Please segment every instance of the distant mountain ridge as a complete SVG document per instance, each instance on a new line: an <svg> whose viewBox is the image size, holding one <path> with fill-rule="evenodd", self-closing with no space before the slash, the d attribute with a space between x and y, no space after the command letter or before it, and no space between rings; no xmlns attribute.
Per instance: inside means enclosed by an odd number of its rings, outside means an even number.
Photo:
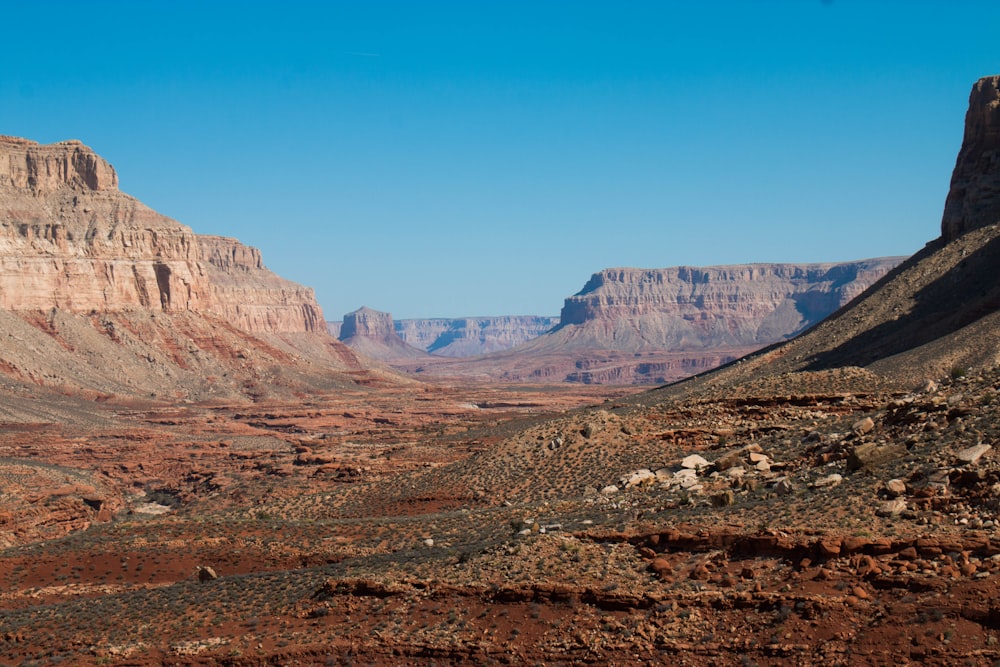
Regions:
<svg viewBox="0 0 1000 667"><path fill-rule="evenodd" d="M464 320L413 320L392 323L391 315L375 311L351 313L350 334L342 328L340 338L354 350L389 363L398 370L448 376L461 376L517 382L664 383L711 369L768 344L787 339L812 326L857 296L904 259L893 257L838 263L790 264L750 264L707 267L673 267L661 269L614 268L595 273L580 292L566 299L558 324L519 345L478 356L443 358L440 349L471 352L484 348L482 331L526 333L525 318L468 318ZM439 345L434 356L419 353L419 346L408 344L400 330L424 344L431 338ZM555 318L533 318L526 322L539 330L553 322ZM366 322L379 322L359 327L354 320L361 314Z"/></svg>
<svg viewBox="0 0 1000 667"><path fill-rule="evenodd" d="M581 291L565 300L558 328L534 344L534 349L556 346L639 352L650 350L686 350L763 345L787 338L807 329L857 296L905 258L891 257L840 263L790 264L765 263L701 267L680 266L661 269L613 268L594 274Z"/></svg>
<svg viewBox="0 0 1000 667"><path fill-rule="evenodd" d="M408 346L434 355L448 357L470 357L508 349L532 339L551 329L559 323L559 318L551 316L524 316L513 315L505 316L449 318L420 318L393 320L394 333ZM341 337L343 322L327 322L328 329L333 336Z"/></svg>

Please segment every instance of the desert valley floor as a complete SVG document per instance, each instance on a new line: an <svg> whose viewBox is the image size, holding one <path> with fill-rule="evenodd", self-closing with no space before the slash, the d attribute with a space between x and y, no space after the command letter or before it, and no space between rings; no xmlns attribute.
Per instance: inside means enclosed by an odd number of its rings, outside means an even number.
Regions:
<svg viewBox="0 0 1000 667"><path fill-rule="evenodd" d="M77 427L21 423L0 426L4 499L0 658L5 664L224 665L403 664L896 664L989 664L1000 657L1000 610L994 594L1000 570L1000 464L981 443L997 435L1000 375L987 373L902 392L857 368L794 375L683 401L618 388L377 386L271 403L215 405L94 404L90 422Z"/></svg>

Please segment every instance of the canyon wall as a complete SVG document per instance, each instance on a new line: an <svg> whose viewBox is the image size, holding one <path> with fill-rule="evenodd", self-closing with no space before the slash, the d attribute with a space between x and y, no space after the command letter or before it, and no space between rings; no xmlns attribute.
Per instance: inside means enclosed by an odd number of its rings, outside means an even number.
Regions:
<svg viewBox="0 0 1000 667"><path fill-rule="evenodd" d="M104 400L116 396L175 401L181 399L242 400L270 396L300 396L305 392L354 386L360 382L396 381L381 371L369 373L366 362L324 332L323 316L311 290L277 276L265 267L259 251L230 238L197 235L188 227L158 213L118 189L118 177L111 165L77 140L44 145L22 139L0 136L0 337L0 388L25 396L75 395ZM41 412L8 419L47 420Z"/></svg>
<svg viewBox="0 0 1000 667"><path fill-rule="evenodd" d="M835 264L755 264L706 267L674 267L662 269L614 268L595 273L579 293L566 299L557 330L536 340L538 346L551 345L636 352L647 350L684 350L760 346L791 337L834 312L869 287L903 259L881 258Z"/></svg>
<svg viewBox="0 0 1000 667"><path fill-rule="evenodd" d="M966 232L1000 222L1000 170L996 169L1000 161L1000 76L991 76L980 79L973 86L965 119L964 139L957 158L945 204L942 222L942 236L945 241L951 241Z"/></svg>
<svg viewBox="0 0 1000 667"><path fill-rule="evenodd" d="M544 316L495 316L489 317L446 318L422 318L391 320L395 335L411 348L441 357L460 358L471 357L509 349L528 341L550 330L559 323L559 318ZM358 311L353 315L354 323L350 325L345 322L326 322L327 329L332 336L347 339L358 335ZM360 335L386 339L388 331L383 320L372 330L368 322L360 326L369 332ZM349 328L350 333L341 335L346 324Z"/></svg>
<svg viewBox="0 0 1000 667"><path fill-rule="evenodd" d="M539 316L500 316L486 317L419 319L395 320L395 332L409 345L436 355L451 357L469 357L509 349L534 338L553 328L558 322L558 318Z"/></svg>
<svg viewBox="0 0 1000 667"><path fill-rule="evenodd" d="M243 245L235 239L217 236L199 235L198 239L209 280L211 299L207 312L222 318L236 326L247 331L276 333L325 331L324 319L313 290L278 276L264 267L259 249Z"/></svg>
<svg viewBox="0 0 1000 667"><path fill-rule="evenodd" d="M343 321L339 328L339 340L355 351L367 357L381 361L392 361L425 357L426 353L407 344L396 333L391 313L379 311L363 306L357 310L344 315Z"/></svg>
<svg viewBox="0 0 1000 667"><path fill-rule="evenodd" d="M660 269L614 268L594 274L579 293L566 299L558 326L513 348L470 358L443 358L438 353L428 359L394 360L391 365L400 370L431 375L497 380L507 382L565 382L627 384L658 384L671 382L711 369L808 329L868 289L904 258L880 258L842 263L816 264L756 264L703 267L675 267Z"/></svg>
<svg viewBox="0 0 1000 667"><path fill-rule="evenodd" d="M278 277L265 268L257 250L220 237L199 237L188 227L158 213L118 189L118 176L111 165L77 140L47 145L0 135L0 310L48 310L54 308L78 313L118 311L133 308L167 312L191 311L214 315L243 330L262 333L322 332L324 319L311 290Z"/></svg>

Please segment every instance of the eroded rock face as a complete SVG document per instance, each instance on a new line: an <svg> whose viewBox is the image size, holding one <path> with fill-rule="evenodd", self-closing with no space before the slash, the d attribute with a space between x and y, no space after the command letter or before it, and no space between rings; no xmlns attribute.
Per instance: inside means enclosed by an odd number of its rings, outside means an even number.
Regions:
<svg viewBox="0 0 1000 667"><path fill-rule="evenodd" d="M39 193L53 192L67 185L75 189L98 191L118 189L118 177L112 166L79 141L71 140L45 145L15 137L0 136L0 149L4 153L0 163L0 187L4 186Z"/></svg>
<svg viewBox="0 0 1000 667"><path fill-rule="evenodd" d="M452 357L468 357L508 349L539 336L558 324L558 318L542 316L501 316L493 317L448 318L399 320L395 322L396 333L409 345L436 355Z"/></svg>
<svg viewBox="0 0 1000 667"><path fill-rule="evenodd" d="M310 290L280 278L264 268L257 250L220 237L199 237L189 228L150 209L132 197L119 191L117 175L111 165L77 140L43 145L23 139L0 136L0 308L13 311L62 309L73 313L114 312L135 308L168 312L191 311L220 316L239 328L252 332L275 333L323 331L323 317Z"/></svg>
<svg viewBox="0 0 1000 667"><path fill-rule="evenodd" d="M405 358L417 358L425 356L424 352L408 345L396 334L391 313L379 311L364 306L345 315L339 331L339 339L354 350L370 358L382 361L392 361Z"/></svg>
<svg viewBox="0 0 1000 667"><path fill-rule="evenodd" d="M391 313L379 311L363 306L357 310L345 315L340 332L340 339L344 340L354 337L362 337L376 339L392 339L396 337Z"/></svg>
<svg viewBox="0 0 1000 667"><path fill-rule="evenodd" d="M674 267L662 269L614 268L595 273L580 293L565 299L559 329L545 338L559 339L559 344L621 351L706 349L733 346L763 345L787 338L814 324L856 297L903 259L881 258L838 264L756 264L709 267Z"/></svg>
<svg viewBox="0 0 1000 667"><path fill-rule="evenodd" d="M966 232L1000 222L1000 76L983 77L973 85L965 121L964 140L957 159L945 205L942 223L942 236L945 241L951 241Z"/></svg>
<svg viewBox="0 0 1000 667"><path fill-rule="evenodd" d="M323 315L315 299L314 290L285 279L268 270L263 264L260 251L256 248L245 246L235 239L217 236L199 235L198 239L210 285L211 301L208 311L247 331L260 332L320 332L325 330Z"/></svg>

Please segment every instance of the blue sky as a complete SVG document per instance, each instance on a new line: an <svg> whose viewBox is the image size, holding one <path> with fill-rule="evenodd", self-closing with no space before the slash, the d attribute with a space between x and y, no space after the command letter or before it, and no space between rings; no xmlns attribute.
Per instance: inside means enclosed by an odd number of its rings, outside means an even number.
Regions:
<svg viewBox="0 0 1000 667"><path fill-rule="evenodd" d="M40 1L4 3L4 63L0 73L0 132L44 142L80 138L117 167L122 190L202 233L230 235L262 249L266 265L281 275L313 287L329 321L364 304L403 318L514 314L558 314L563 298L578 291L594 271L613 266L657 267L770 261L811 262L912 254L939 233L941 211L961 137L969 89L978 76L1000 73L1000 3L854 0L635 2L543 1L389 2Z"/></svg>

